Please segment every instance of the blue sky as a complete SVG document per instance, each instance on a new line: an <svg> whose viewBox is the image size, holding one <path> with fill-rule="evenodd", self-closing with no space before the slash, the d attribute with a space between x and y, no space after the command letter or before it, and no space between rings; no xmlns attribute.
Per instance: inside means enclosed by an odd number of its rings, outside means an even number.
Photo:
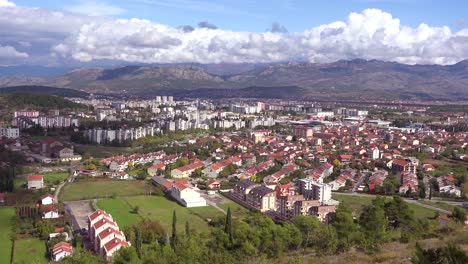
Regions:
<svg viewBox="0 0 468 264"><path fill-rule="evenodd" d="M356 59L373 59L410 64L453 64L468 58L468 1L462 0L329 0L325 1L313 0L221 0L217 1L201 0L40 0L0 0L0 65L50 65L54 66L144 63L268 63L302 61L320 63Z"/></svg>
<svg viewBox="0 0 468 264"><path fill-rule="evenodd" d="M69 1L57 0L44 1L40 0L15 0L17 5L65 10L79 11L90 14L106 15L121 18L141 18L176 27L182 25L196 25L201 21L207 21L223 29L238 31L253 31L260 32L269 29L274 21L280 24L290 31L302 31L306 29L333 21L342 20L351 12L359 12L368 8L377 8L389 13L400 19L401 23L407 25L415 27L421 23L425 23L431 26L448 26L454 29L462 28L468 24L468 1L460 0L328 0L266 0L262 1L248 0L220 0L216 1L204 0L111 0L107 1L87 0L73 0Z"/></svg>

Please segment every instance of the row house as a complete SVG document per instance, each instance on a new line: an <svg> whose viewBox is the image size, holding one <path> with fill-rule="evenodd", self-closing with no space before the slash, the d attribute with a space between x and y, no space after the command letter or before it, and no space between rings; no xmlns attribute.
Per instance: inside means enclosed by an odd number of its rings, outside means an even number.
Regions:
<svg viewBox="0 0 468 264"><path fill-rule="evenodd" d="M200 161L198 160L193 163L189 164L183 166L172 170L171 172L171 176L174 178L187 178L196 170L203 167L205 165Z"/></svg>
<svg viewBox="0 0 468 264"><path fill-rule="evenodd" d="M356 170L351 169L347 169L343 171L334 181L330 182L330 185L332 185L332 190L335 191L346 185L346 181L349 180L354 181L354 177L356 176Z"/></svg>
<svg viewBox="0 0 468 264"><path fill-rule="evenodd" d="M375 171L369 178L368 183L369 192L374 192L377 186L378 187L382 187L385 179L387 177L388 173L386 170L377 170L379 171Z"/></svg>
<svg viewBox="0 0 468 264"><path fill-rule="evenodd" d="M119 228L116 222L115 222L110 214L102 210L97 210L88 216L87 223L88 221L88 233L90 241L95 253L103 256L107 258L110 258L118 251L123 247L127 247L131 246L130 242L127 242L124 234Z"/></svg>
<svg viewBox="0 0 468 264"><path fill-rule="evenodd" d="M401 175L401 185L399 189L399 193L416 192L418 189L418 180L416 174L415 174L411 172L402 172Z"/></svg>
<svg viewBox="0 0 468 264"><path fill-rule="evenodd" d="M264 178L264 182L267 184L272 183L278 183L279 181L287 176L295 170L297 169L297 166L295 164L292 164L284 166L280 171L279 171L275 173Z"/></svg>

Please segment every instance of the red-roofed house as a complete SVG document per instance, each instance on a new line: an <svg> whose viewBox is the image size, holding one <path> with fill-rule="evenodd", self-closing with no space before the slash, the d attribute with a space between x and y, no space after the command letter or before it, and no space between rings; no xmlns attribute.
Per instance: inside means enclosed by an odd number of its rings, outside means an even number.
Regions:
<svg viewBox="0 0 468 264"><path fill-rule="evenodd" d="M42 218L45 219L51 219L58 218L60 217L58 208L57 207L53 205L50 205L44 208L41 208Z"/></svg>
<svg viewBox="0 0 468 264"><path fill-rule="evenodd" d="M43 205L49 205L55 203L54 196L50 194L46 194L40 197L41 203Z"/></svg>
<svg viewBox="0 0 468 264"><path fill-rule="evenodd" d="M31 175L27 177L28 183L28 189L40 189L44 187L44 183L43 176L41 175Z"/></svg>
<svg viewBox="0 0 468 264"><path fill-rule="evenodd" d="M121 240L126 240L124 233L115 228L109 227L102 231L97 235L97 239L95 245L94 243L94 248L95 252L99 252L102 256L104 253L102 251L105 245L111 240L117 238Z"/></svg>
<svg viewBox="0 0 468 264"><path fill-rule="evenodd" d="M72 246L68 243L64 242L60 242L50 249L51 259L54 261L59 261L68 256L72 255L73 251Z"/></svg>
<svg viewBox="0 0 468 264"><path fill-rule="evenodd" d="M171 176L174 178L188 178L196 169L201 168L203 167L203 163L199 161L197 161L197 162L180 167L172 170L171 172Z"/></svg>
<svg viewBox="0 0 468 264"><path fill-rule="evenodd" d="M119 251L122 247L126 247L130 246L130 243L124 240L122 240L118 238L114 238L104 245L103 249L102 251L104 256L108 258L111 258L115 252Z"/></svg>
<svg viewBox="0 0 468 264"><path fill-rule="evenodd" d="M156 175L159 169L160 170L165 170L166 166L165 164L161 163L160 164L156 164L148 168L147 171L148 175L150 175L152 177Z"/></svg>

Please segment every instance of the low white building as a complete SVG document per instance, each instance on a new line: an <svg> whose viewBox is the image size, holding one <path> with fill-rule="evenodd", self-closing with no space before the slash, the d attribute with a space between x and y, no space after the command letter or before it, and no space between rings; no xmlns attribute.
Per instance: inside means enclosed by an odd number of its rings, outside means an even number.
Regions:
<svg viewBox="0 0 468 264"><path fill-rule="evenodd" d="M0 138L4 137L10 139L14 139L19 138L20 135L19 128L5 127L0 127Z"/></svg>
<svg viewBox="0 0 468 264"><path fill-rule="evenodd" d="M72 246L68 243L64 242L61 242L57 244L50 250L51 255L51 259L54 261L59 261L66 257L71 255L73 254L73 250Z"/></svg>
<svg viewBox="0 0 468 264"><path fill-rule="evenodd" d="M50 194L46 194L44 195L40 198L42 206L43 205L49 205L55 203L54 196Z"/></svg>
<svg viewBox="0 0 468 264"><path fill-rule="evenodd" d="M201 197L199 193L190 188L189 187L179 183L176 183L171 187L170 192L171 196L175 199L181 204L186 207L198 207L207 206L206 200L202 197Z"/></svg>
<svg viewBox="0 0 468 264"><path fill-rule="evenodd" d="M60 216L58 208L57 208L53 205L51 205L41 210L42 212L42 218L45 219L52 219L59 218Z"/></svg>

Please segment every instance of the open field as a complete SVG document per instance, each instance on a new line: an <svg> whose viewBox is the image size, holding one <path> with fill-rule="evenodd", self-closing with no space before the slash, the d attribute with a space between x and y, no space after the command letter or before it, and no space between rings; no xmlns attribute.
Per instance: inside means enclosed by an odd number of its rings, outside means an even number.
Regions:
<svg viewBox="0 0 468 264"><path fill-rule="evenodd" d="M361 212L363 206L371 204L371 201L375 198L371 196L367 197L368 196L352 196L348 195L332 194L333 198L347 205L358 216ZM411 208L414 212L416 218L422 218L433 217L436 211L413 204L408 203L409 208ZM387 197L387 199L391 199L391 197Z"/></svg>
<svg viewBox="0 0 468 264"><path fill-rule="evenodd" d="M249 210L238 204L229 200L228 201L228 202L220 204L218 206L226 211L230 208L233 216L236 217L240 217L244 215L249 212ZM225 199L227 199L226 197Z"/></svg>
<svg viewBox="0 0 468 264"><path fill-rule="evenodd" d="M46 249L45 242L40 240L36 238L32 238L28 239L22 239L16 240L15 245L15 250L14 263L48 263L48 260L46 256L47 252Z"/></svg>
<svg viewBox="0 0 468 264"><path fill-rule="evenodd" d="M13 218L15 214L15 208L8 208L0 208L0 239L1 243L0 250L0 263L10 263L11 251L12 246L12 242L10 239L11 231L14 224Z"/></svg>
<svg viewBox="0 0 468 264"><path fill-rule="evenodd" d="M46 185L51 184L59 184L59 183L64 181L65 180L69 177L69 173L67 172L56 172L52 173L42 174L44 176L44 180L46 184Z"/></svg>
<svg viewBox="0 0 468 264"><path fill-rule="evenodd" d="M418 200L419 203L430 205L435 207L449 211L452 211L455 206L456 208L456 206L442 202L436 201L422 200Z"/></svg>
<svg viewBox="0 0 468 264"><path fill-rule="evenodd" d="M154 187L148 184L144 181L128 180L95 179L97 180L89 179L91 180L79 180L65 185L62 190L59 198L64 201L83 200L87 199L104 198L115 196L131 196L148 194Z"/></svg>
<svg viewBox="0 0 468 264"><path fill-rule="evenodd" d="M128 225L136 223L142 219L147 218L159 221L166 231L170 232L172 223L173 210L176 210L177 222L177 227L180 233L184 230L186 221L188 221L191 228L197 232L204 232L209 230L208 224L199 216L206 216L218 214L214 212L215 208L208 209L200 208L186 208L181 206L175 202L171 201L164 197L158 196L136 196L132 197L127 197L111 199L102 199L98 201L97 206L102 209L112 214L117 223L122 227ZM131 212L135 206L139 207L138 215ZM219 212L220 216L223 213Z"/></svg>

